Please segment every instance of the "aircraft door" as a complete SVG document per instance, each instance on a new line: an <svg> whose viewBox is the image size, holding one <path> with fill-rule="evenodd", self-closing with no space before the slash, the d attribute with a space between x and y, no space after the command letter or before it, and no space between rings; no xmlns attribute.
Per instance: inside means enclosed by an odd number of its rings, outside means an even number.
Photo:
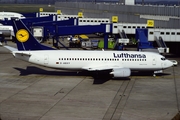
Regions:
<svg viewBox="0 0 180 120"><path fill-rule="evenodd" d="M156 65L156 57L154 56L152 56L152 65Z"/></svg>
<svg viewBox="0 0 180 120"><path fill-rule="evenodd" d="M48 55L44 55L44 64L48 64L49 60L49 59Z"/></svg>

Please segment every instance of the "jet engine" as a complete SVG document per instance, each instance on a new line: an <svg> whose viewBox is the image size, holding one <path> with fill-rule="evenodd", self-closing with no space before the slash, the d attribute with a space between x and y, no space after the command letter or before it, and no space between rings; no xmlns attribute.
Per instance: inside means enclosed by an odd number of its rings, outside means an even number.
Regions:
<svg viewBox="0 0 180 120"><path fill-rule="evenodd" d="M113 78L124 77L129 77L131 73L131 70L128 68L115 68L112 70L113 71L109 73L111 74L115 77Z"/></svg>
<svg viewBox="0 0 180 120"><path fill-rule="evenodd" d="M10 37L11 35L11 31L9 30L0 30L0 34L1 34L5 37Z"/></svg>

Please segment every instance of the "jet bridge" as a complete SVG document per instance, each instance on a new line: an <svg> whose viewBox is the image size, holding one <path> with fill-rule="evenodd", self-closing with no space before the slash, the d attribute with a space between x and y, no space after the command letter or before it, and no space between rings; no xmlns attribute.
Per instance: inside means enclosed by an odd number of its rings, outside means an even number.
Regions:
<svg viewBox="0 0 180 120"><path fill-rule="evenodd" d="M73 19L68 19L70 20L55 21L46 21L33 23L31 27L30 27L32 32L34 36L35 37L37 38L38 37L40 42L44 41L45 40L50 38L51 36L52 38L56 35L57 27L60 26L72 26L77 22Z"/></svg>
<svg viewBox="0 0 180 120"><path fill-rule="evenodd" d="M51 37L53 38L53 43L55 47L57 47L59 42L61 45L61 43L59 40L59 36L75 35L82 34L88 34L103 33L104 35L105 42L104 47L106 50L108 47L108 34L112 31L110 26L112 26L111 24L107 24L93 25L83 25L79 26L78 23L78 19L76 19L72 18L72 19L57 21L50 20L52 21L46 21L42 20L41 22L36 20L35 22L29 21L22 21L25 23L35 36L44 38L45 39ZM35 19L37 19L44 18L42 17L38 18ZM54 40L55 38L56 42Z"/></svg>
<svg viewBox="0 0 180 120"><path fill-rule="evenodd" d="M108 40L110 33L111 35L113 34L115 35L120 34L121 38L119 40L119 37L116 37L118 41L118 43L127 43L130 41L128 40L126 35L124 31L122 31L118 33L114 32L116 28L117 30L118 28L112 26L114 26L113 23L102 23L98 25L79 25L78 23L78 19L73 19L75 18L67 20L62 21L44 22L40 23L36 23L32 24L33 28L35 26L43 26L44 30L44 35L47 36L47 34L51 34L52 35L55 40L56 38L56 43L53 42L56 48L60 42L58 38L59 38L59 36L75 35L82 34L88 34L103 33L104 39L104 49L107 49L108 47ZM116 44L116 46L118 45L120 44ZM124 42L127 41L128 41L128 42ZM48 33L47 31L48 29Z"/></svg>
<svg viewBox="0 0 180 120"><path fill-rule="evenodd" d="M79 25L79 20L76 18L69 19L67 20L57 21L57 16L51 15L53 16L44 17L32 18L22 19L23 23L30 29L35 37L41 37L45 39L49 37L56 39L56 43L61 42L58 40L59 36L73 35L84 34L88 34L103 33L104 37L104 49L107 49L108 47L108 38L109 34L119 34L113 31L116 29L119 29L113 26L114 23L106 23L94 25ZM11 21L4 21L3 24L7 24L11 25ZM57 44L54 45L57 46Z"/></svg>
<svg viewBox="0 0 180 120"><path fill-rule="evenodd" d="M84 34L91 34L100 33L104 33L104 48L107 49L108 47L108 36L111 31L110 28L111 25L109 24L103 24L99 25L86 25L76 26L78 25L72 26L58 26L56 30L57 30L56 33L56 39L59 36L73 35Z"/></svg>

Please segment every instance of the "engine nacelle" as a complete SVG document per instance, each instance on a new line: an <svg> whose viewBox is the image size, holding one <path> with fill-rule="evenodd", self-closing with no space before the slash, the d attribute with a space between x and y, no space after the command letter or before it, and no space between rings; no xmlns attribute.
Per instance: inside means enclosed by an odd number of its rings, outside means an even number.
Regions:
<svg viewBox="0 0 180 120"><path fill-rule="evenodd" d="M129 77L131 74L131 70L128 68L114 68L110 74L112 74L115 78L122 77Z"/></svg>
<svg viewBox="0 0 180 120"><path fill-rule="evenodd" d="M0 30L0 34L1 34L5 37L10 37L12 35L10 30Z"/></svg>

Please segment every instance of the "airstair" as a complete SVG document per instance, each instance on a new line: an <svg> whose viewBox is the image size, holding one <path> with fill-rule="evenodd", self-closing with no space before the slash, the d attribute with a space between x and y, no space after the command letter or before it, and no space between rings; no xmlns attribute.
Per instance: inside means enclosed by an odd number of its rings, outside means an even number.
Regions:
<svg viewBox="0 0 180 120"><path fill-rule="evenodd" d="M128 39L126 34L124 30L121 31L119 28L118 33L119 31L119 37L121 38L117 38L114 45L114 49L121 50L123 50L124 45L128 45L126 44L129 43L129 39Z"/></svg>
<svg viewBox="0 0 180 120"><path fill-rule="evenodd" d="M157 36L155 36L155 40L158 46L158 48L157 48L160 54L161 53L169 53L169 48L168 48L163 40L163 39L160 35L159 40Z"/></svg>

